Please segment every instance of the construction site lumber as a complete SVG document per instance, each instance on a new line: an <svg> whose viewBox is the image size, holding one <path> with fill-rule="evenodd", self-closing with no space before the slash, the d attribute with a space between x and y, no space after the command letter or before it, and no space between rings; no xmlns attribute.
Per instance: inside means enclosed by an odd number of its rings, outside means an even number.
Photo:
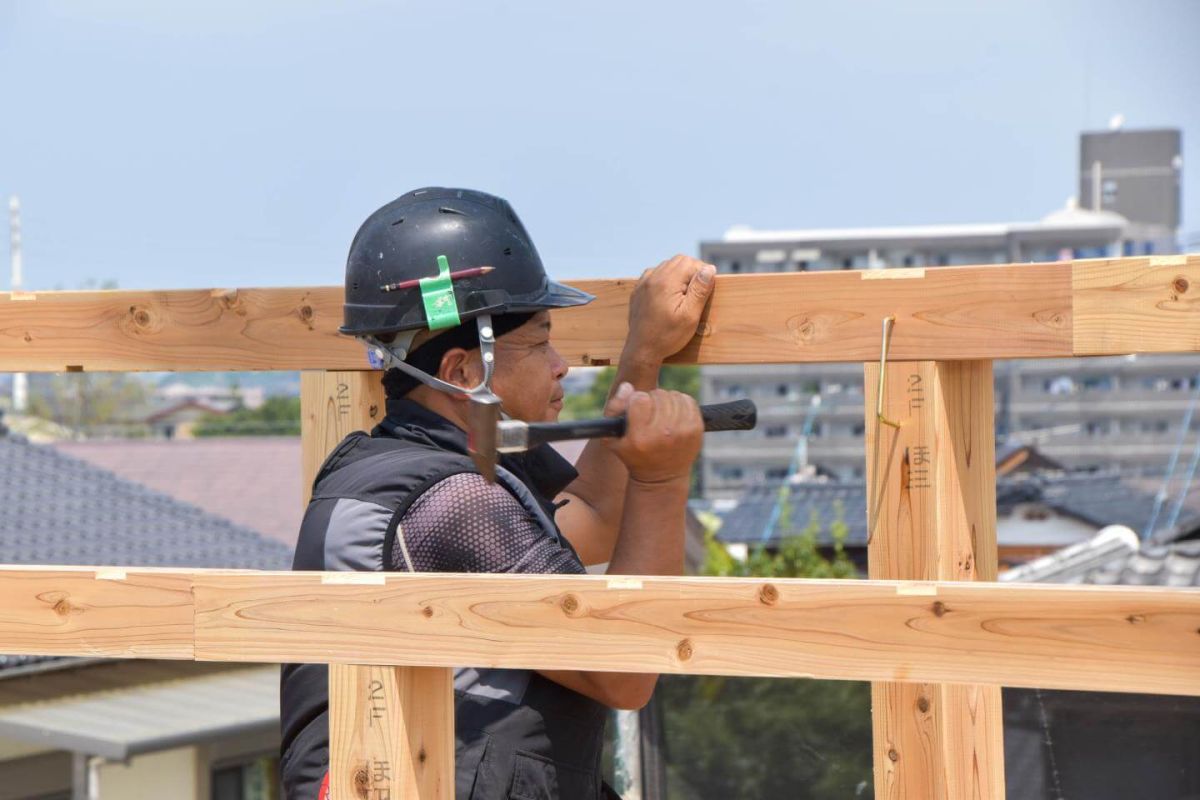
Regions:
<svg viewBox="0 0 1200 800"><path fill-rule="evenodd" d="M864 367L866 456L868 498L868 570L870 579L954 581L997 580L996 499L993 370L990 360L946 362L910 362L883 365L868 362ZM878 800L903 800L907 798L992 800L1005 797L1001 687L987 684L876 682L872 684L875 789Z"/></svg>
<svg viewBox="0 0 1200 800"><path fill-rule="evenodd" d="M1018 585L970 582L364 573L33 567L2 567L0 579L0 653L186 659L239 662L299 662L448 667L475 666L989 684L1062 689L1200 695L1200 590L1145 587Z"/></svg>
<svg viewBox="0 0 1200 800"><path fill-rule="evenodd" d="M754 363L866 361L879 358L879 324L886 315L896 317L891 357L896 360L964 360L986 358L1039 358L1113 354L1200 351L1200 254L1065 261L1049 263L719 276L715 296L694 340L674 360L679 363ZM341 323L342 287L76 291L0 293L0 370L31 372L96 371L368 370L363 347L336 332ZM616 363L627 331L628 301L635 279L573 281L598 297L591 305L554 312L553 342L572 366Z"/></svg>

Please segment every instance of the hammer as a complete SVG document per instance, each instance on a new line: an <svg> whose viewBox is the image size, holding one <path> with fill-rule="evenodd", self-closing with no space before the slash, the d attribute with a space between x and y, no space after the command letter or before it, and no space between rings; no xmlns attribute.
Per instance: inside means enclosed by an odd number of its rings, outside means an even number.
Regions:
<svg viewBox="0 0 1200 800"><path fill-rule="evenodd" d="M494 482L496 462L500 453L522 452L548 442L600 438L619 438L625 434L626 419L624 415L587 420L547 423L529 423L517 420L500 420L500 399L492 395L488 397L477 397L469 404L468 437L470 455L481 474L490 482ZM699 406L706 431L749 430L756 426L756 405L748 398L728 402Z"/></svg>

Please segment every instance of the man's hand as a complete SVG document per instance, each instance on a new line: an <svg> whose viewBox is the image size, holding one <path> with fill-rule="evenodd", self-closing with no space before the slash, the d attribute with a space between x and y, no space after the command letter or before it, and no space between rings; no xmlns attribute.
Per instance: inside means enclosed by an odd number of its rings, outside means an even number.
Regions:
<svg viewBox="0 0 1200 800"><path fill-rule="evenodd" d="M643 361L660 362L683 349L696 334L700 318L715 283L715 267L685 255L677 255L643 274L632 294L629 310L629 332L626 345L627 356Z"/></svg>
<svg viewBox="0 0 1200 800"><path fill-rule="evenodd" d="M624 463L632 480L642 483L659 484L689 479L691 467L700 450L704 427L697 403L693 398L683 393L658 389L648 392L634 391L630 384L622 383L605 408L607 415L626 414L626 434L618 439L606 440L613 453Z"/></svg>

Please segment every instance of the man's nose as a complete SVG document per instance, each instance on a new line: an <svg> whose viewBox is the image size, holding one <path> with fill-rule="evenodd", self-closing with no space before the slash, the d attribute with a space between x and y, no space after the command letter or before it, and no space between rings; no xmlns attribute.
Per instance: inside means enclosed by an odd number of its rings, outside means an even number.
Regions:
<svg viewBox="0 0 1200 800"><path fill-rule="evenodd" d="M561 380L569 373L569 365L556 350L552 348L553 365L554 375L557 380Z"/></svg>

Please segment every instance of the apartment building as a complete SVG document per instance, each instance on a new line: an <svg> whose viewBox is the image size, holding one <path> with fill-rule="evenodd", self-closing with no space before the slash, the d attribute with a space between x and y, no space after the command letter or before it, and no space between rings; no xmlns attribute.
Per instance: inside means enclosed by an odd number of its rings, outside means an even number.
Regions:
<svg viewBox="0 0 1200 800"><path fill-rule="evenodd" d="M1080 137L1080 193L1089 207L1072 203L1036 222L834 229L759 230L743 226L731 228L721 239L701 243L701 257L725 273L809 271L1031 262L1177 252L1182 138L1177 130L1087 132ZM1182 438L1189 445L1200 422L1199 412L1184 432L1184 419L1196 393L1200 362L1195 356L1146 357L996 362L998 434L1037 443L1040 451L1069 467L1118 466L1154 472L1163 469ZM747 395L759 404L761 422L756 430L706 438L701 481L706 498L736 498L746 487L784 480L803 438L803 458L813 472L842 480L862 479L864 466L862 364L711 366L702 370L702 399L708 403Z"/></svg>

